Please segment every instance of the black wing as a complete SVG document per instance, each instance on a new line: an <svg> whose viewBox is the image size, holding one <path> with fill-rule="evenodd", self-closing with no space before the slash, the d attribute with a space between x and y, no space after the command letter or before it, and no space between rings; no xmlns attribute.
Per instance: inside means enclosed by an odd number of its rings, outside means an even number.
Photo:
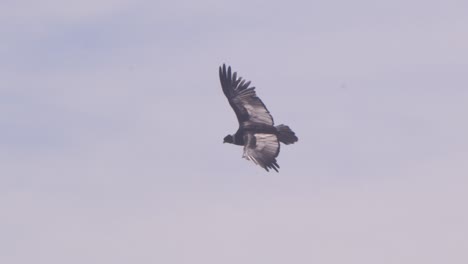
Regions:
<svg viewBox="0 0 468 264"><path fill-rule="evenodd" d="M280 144L278 139L275 134L254 133L249 132L244 134L244 140L245 144L243 157L254 162L256 164L268 171L268 169L273 169L278 172L279 166L277 163L276 158L278 156L280 148Z"/></svg>
<svg viewBox="0 0 468 264"><path fill-rule="evenodd" d="M247 82L240 77L237 77L237 73L235 72L231 75L231 67L226 68L225 64L219 68L220 79L223 91L235 113L241 126L257 123L273 126L273 118L268 110L261 100L256 96L255 87L249 87L251 81Z"/></svg>

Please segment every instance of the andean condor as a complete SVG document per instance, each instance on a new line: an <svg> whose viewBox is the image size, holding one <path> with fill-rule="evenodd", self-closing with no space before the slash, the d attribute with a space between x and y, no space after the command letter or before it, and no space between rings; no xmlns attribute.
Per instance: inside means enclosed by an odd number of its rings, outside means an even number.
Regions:
<svg viewBox="0 0 468 264"><path fill-rule="evenodd" d="M220 81L223 91L235 113L239 123L239 128L235 134L231 135L227 135L224 139L224 143L229 143L244 146L244 150L243 157L252 161L266 170L273 169L278 172L279 166L276 160L280 150L280 142L287 144L295 143L298 139L294 132L286 125L282 125L274 126L273 118L268 110L259 97L256 96L255 87L249 87L250 83L237 76L237 72L231 73L231 67L226 68L225 64L219 68Z"/></svg>

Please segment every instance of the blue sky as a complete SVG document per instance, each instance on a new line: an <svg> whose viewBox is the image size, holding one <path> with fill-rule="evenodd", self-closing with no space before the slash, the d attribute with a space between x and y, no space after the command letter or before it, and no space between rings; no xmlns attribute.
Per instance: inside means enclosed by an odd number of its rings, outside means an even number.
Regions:
<svg viewBox="0 0 468 264"><path fill-rule="evenodd" d="M258 263L467 263L468 214L466 208L468 180L468 125L465 118L468 113L468 33L465 1L290 1L286 3L263 1L85 1L74 2L50 1L4 1L0 6L0 71L0 209L0 263L8 263ZM280 149L280 174L268 173L242 158L242 148L221 143L224 136L237 130L237 121L221 91L217 71L220 64L229 63L243 78L250 79L277 122L290 125L300 138L299 143Z"/></svg>

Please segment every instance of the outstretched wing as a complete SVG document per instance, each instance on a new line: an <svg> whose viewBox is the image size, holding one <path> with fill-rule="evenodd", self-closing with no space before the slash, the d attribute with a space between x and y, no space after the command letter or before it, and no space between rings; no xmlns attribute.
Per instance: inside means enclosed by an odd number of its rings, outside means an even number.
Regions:
<svg viewBox="0 0 468 264"><path fill-rule="evenodd" d="M219 68L219 75L223 91L235 113L241 126L257 123L269 125L273 125L273 119L263 102L256 96L255 87L249 87L251 81L247 82L240 77L237 77L237 73L235 72L231 75L231 67L226 68L224 63L223 66Z"/></svg>
<svg viewBox="0 0 468 264"><path fill-rule="evenodd" d="M280 144L278 139L276 135L272 134L254 133L249 132L244 134L244 140L245 144L243 157L247 159L252 161L266 170L273 169L278 172L279 166L277 163L276 158L278 156L280 149Z"/></svg>

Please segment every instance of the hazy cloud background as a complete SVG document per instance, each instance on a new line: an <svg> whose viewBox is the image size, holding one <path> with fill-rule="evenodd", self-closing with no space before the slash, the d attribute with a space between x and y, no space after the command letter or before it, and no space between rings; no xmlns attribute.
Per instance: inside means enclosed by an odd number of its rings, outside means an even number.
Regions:
<svg viewBox="0 0 468 264"><path fill-rule="evenodd" d="M362 1L177 1L6 1L0 4L0 216L0 263L315 263L468 263L468 161L468 22L466 1ZM242 148L223 144L221 138L237 129L236 119L220 89L216 68L225 61L257 87L258 93L274 115L276 122L289 124L300 137L298 144L282 148L279 174L268 173L241 158Z"/></svg>

